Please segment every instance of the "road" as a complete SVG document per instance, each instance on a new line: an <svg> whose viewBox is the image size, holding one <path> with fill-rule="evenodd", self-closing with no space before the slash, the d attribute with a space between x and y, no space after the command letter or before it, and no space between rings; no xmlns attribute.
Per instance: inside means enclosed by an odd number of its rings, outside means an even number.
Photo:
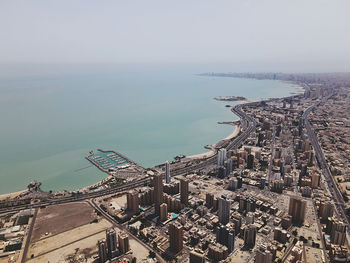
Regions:
<svg viewBox="0 0 350 263"><path fill-rule="evenodd" d="M243 143L250 135L255 129L256 125L256 120L241 110L243 105L236 105L230 110L234 113L239 116L242 121L242 133L235 137L232 142L229 143L226 147L227 150L231 150L236 149L242 145ZM193 165L175 170L171 170L171 174L174 176L189 173L201 169L209 165L215 164L217 161L217 152L215 155L198 164ZM253 105L258 102L253 102L244 104L245 105Z"/></svg>
<svg viewBox="0 0 350 263"><path fill-rule="evenodd" d="M305 126L308 135L314 149L316 158L322 171L322 173L328 186L328 187L333 199L335 208L337 213L342 220L350 226L350 221L346 213L345 203L343 198L330 171L329 167L322 150L318 142L317 136L316 136L308 119L308 117L311 111L320 104L325 102L335 94L333 90L331 94L325 97L320 101L305 110L302 116L302 120ZM350 236L350 230L348 226L347 231Z"/></svg>
<svg viewBox="0 0 350 263"><path fill-rule="evenodd" d="M27 255L30 243L31 237L34 227L36 219L38 213L38 209L36 208L30 225L28 233L26 239L25 245L23 251L21 262L22 263L24 263L26 261L27 257Z"/></svg>
<svg viewBox="0 0 350 263"><path fill-rule="evenodd" d="M276 131L275 126L273 127L272 136L271 149L271 153L270 160L268 165L268 169L266 181L268 183L269 187L271 187L272 175L273 162L275 153L275 149L276 135Z"/></svg>
<svg viewBox="0 0 350 263"><path fill-rule="evenodd" d="M140 180L125 184L115 188L106 189L94 192L92 192L66 197L54 199L43 200L40 202L32 204L22 205L13 206L0 209L0 214L19 211L25 209L33 208L37 208L42 206L46 206L59 204L73 202L83 201L87 199L95 198L103 196L117 193L132 189L138 187L147 185L151 183L151 178L147 177Z"/></svg>
<svg viewBox="0 0 350 263"><path fill-rule="evenodd" d="M88 200L88 203L95 209L100 212L102 216L114 226L118 228L118 229L127 233L129 237L130 240L130 238L134 239L143 246L150 251L152 251L155 253L157 261L162 263L166 263L166 262L157 251L155 251L152 247L145 243L130 232L128 230L124 225L120 224L110 215L102 209L96 203L93 199L90 200Z"/></svg>

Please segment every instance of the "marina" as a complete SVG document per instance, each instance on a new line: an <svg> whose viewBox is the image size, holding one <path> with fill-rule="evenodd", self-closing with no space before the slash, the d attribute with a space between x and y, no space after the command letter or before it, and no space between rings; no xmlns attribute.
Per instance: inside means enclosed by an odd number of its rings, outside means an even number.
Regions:
<svg viewBox="0 0 350 263"><path fill-rule="evenodd" d="M97 152L90 151L89 155L85 158L89 161L103 172L110 173L115 171L119 169L123 169L128 168L132 165L137 165L137 164L129 159L125 156L115 151L106 151L99 149L98 148Z"/></svg>

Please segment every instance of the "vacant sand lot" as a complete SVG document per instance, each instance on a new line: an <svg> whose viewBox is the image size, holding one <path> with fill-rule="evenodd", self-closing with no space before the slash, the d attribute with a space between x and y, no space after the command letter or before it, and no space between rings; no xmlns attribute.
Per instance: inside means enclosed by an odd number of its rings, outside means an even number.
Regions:
<svg viewBox="0 0 350 263"><path fill-rule="evenodd" d="M28 254L28 258L33 254L35 257L27 262L63 262L69 255L76 254L89 257L90 256L97 253L97 240L105 238L105 230L112 225L107 221L101 218L98 223L87 224L65 232L46 238L41 239L35 243L31 244Z"/></svg>
<svg viewBox="0 0 350 263"><path fill-rule="evenodd" d="M53 236L58 234L92 222L97 216L93 208L88 204L84 202L79 203L75 203L56 205L47 207L43 209L40 209L36 220L31 241L31 242L35 242L41 239L48 237L44 234L48 232L48 236Z"/></svg>

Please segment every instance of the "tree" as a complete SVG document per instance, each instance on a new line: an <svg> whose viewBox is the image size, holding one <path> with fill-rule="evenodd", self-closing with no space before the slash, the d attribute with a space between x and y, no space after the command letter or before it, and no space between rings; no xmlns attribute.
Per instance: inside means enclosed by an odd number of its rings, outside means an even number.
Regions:
<svg viewBox="0 0 350 263"><path fill-rule="evenodd" d="M149 251L149 257L151 258L155 258L156 256L154 251Z"/></svg>

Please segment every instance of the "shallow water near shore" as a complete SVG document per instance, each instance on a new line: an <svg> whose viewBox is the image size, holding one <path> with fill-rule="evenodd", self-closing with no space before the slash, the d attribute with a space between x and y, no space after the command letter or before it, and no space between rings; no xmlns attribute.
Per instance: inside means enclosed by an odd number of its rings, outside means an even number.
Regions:
<svg viewBox="0 0 350 263"><path fill-rule="evenodd" d="M70 190L83 187L97 182L106 176L84 158L90 150L101 148L107 150L116 150L145 167L153 167L180 154L191 155L207 151L203 147L208 144L213 144L229 135L234 127L216 123L220 121L230 121L238 119L225 105L235 103L217 101L212 98L219 96L243 96L250 100L256 100L264 98L288 96L292 92L297 92L297 87L291 84L277 81L196 76L203 70L197 68L185 69L160 68L129 70L109 66L106 70L57 71L38 68L36 72L31 74L0 74L0 121L1 125L0 138L0 194L24 189L31 180L41 181L43 190Z"/></svg>

